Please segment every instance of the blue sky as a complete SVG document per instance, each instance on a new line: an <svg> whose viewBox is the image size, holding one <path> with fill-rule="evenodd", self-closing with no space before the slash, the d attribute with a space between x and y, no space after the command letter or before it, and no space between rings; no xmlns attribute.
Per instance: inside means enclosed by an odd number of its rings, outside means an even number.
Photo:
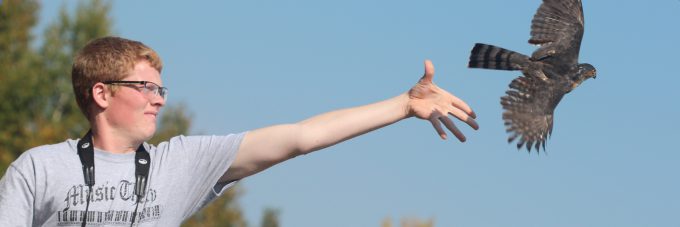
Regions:
<svg viewBox="0 0 680 227"><path fill-rule="evenodd" d="M423 60L431 58L436 68L435 83L465 100L476 111L481 130L474 131L459 124L469 141L440 140L428 122L409 119L327 149L286 162L240 182L246 192L240 201L250 225L257 226L264 207L280 208L282 226L378 226L384 218L391 217L395 224L400 217L434 218L437 226L673 226L680 225L679 149L676 143L680 138L680 97L678 65L680 46L680 0L639 1L605 1L585 0L586 31L581 51L581 61L593 64L599 70L597 79L588 81L564 98L556 111L553 134L547 145L548 154L527 153L507 144L499 99L518 72L492 71L466 68L469 52L475 42L489 43L528 54L535 48L528 44L530 20L541 1L506 1L500 0L454 1L347 0L339 1L284 0L253 0L249 1L115 1L112 13L116 33L124 37L142 41L159 52L165 63L163 74L164 85L170 88L170 103L187 103L194 117L193 134L223 134L296 121L331 110L375 102L407 91L423 73ZM62 1L43 1L42 21L54 20Z"/></svg>

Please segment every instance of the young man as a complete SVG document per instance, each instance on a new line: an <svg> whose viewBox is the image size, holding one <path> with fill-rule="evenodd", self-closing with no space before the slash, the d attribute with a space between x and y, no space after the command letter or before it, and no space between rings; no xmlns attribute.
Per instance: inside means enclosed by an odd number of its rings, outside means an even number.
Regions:
<svg viewBox="0 0 680 227"><path fill-rule="evenodd" d="M135 224L145 226L177 226L216 197L235 182L288 159L315 151L413 116L430 121L441 138L447 139L442 124L462 142L466 139L448 116L451 115L478 130L474 113L466 103L432 83L434 69L430 61L425 61L425 74L416 85L407 92L377 103L325 113L297 123L277 125L242 133L223 136L178 136L155 146L145 143L155 133L157 116L165 101L166 88L162 87L161 73L162 63L156 52L139 42L116 37L104 37L90 42L75 56L72 72L72 82L79 106L91 124L91 130L83 138L31 149L13 162L0 182L0 226L69 226L88 225L126 226Z"/></svg>

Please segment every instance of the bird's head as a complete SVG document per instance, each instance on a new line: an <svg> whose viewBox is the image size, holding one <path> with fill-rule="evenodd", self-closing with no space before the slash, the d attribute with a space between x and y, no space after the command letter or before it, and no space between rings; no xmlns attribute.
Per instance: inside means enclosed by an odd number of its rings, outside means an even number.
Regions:
<svg viewBox="0 0 680 227"><path fill-rule="evenodd" d="M582 80L580 81L583 81L590 78L596 79L596 75L597 73L595 67L587 63L583 63L585 64L579 64L578 67L578 74L577 74Z"/></svg>
<svg viewBox="0 0 680 227"><path fill-rule="evenodd" d="M583 64L578 64L578 66L577 73L574 75L573 80L570 91L573 90L581 84L581 83L590 78L596 78L596 70L592 65L585 63Z"/></svg>

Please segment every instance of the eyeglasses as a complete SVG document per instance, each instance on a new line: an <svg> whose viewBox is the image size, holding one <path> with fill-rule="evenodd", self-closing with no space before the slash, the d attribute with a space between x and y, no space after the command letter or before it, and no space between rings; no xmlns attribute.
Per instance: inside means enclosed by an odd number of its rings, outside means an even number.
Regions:
<svg viewBox="0 0 680 227"><path fill-rule="evenodd" d="M148 95L159 95L165 100L167 96L168 90L168 88L164 87L162 87L152 82L148 81L105 81L102 83L109 85L118 85L122 84L137 85L143 85L143 87L136 87L139 88L143 88L143 93L147 94Z"/></svg>

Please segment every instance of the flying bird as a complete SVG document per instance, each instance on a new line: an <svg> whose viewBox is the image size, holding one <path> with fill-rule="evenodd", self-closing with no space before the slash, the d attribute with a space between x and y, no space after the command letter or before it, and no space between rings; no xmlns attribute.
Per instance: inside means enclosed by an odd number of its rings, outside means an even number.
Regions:
<svg viewBox="0 0 680 227"><path fill-rule="evenodd" d="M545 142L552 133L554 112L564 95L572 91L587 79L596 77L596 69L591 65L578 63L579 52L584 31L584 18L581 0L543 0L532 20L529 43L540 46L529 56L492 45L476 43L471 52L468 67L501 70L518 70L523 74L511 82L505 96L501 98L501 104L504 110L503 117L506 129L509 134L508 143L518 140L517 145L518 150L525 146L529 153L534 146L538 153L541 146L545 151Z"/></svg>

